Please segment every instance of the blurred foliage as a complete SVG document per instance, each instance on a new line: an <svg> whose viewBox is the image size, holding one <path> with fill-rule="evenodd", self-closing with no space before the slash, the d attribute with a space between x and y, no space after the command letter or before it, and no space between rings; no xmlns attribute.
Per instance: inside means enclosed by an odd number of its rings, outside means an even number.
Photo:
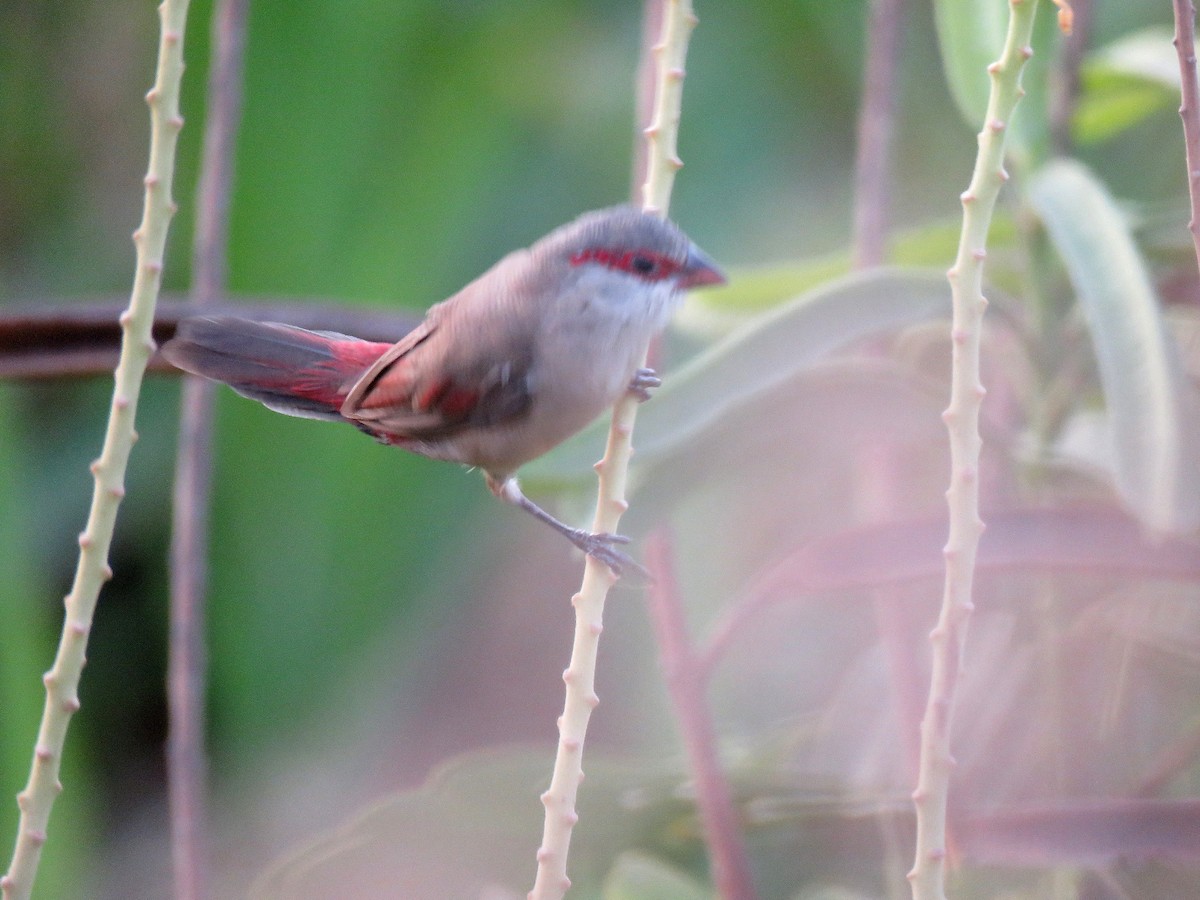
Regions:
<svg viewBox="0 0 1200 900"><path fill-rule="evenodd" d="M942 281L923 270L951 260L1001 1L911 3L900 76L891 269L847 277L854 132L865 3L767 2L700 5L688 66L673 217L735 276L728 287L693 299L663 349L667 385L641 415L631 532L673 523L683 591L698 642L747 608L717 660L710 696L764 898L904 896L910 756L926 680L924 639L936 609L938 551L868 530L882 521L913 535L938 527L947 466L941 421L948 362ZM982 486L997 547L1019 535L1027 549L981 575L957 732L960 896L1180 897L1200 875L1167 826L1135 836L1136 796L1195 802L1200 784L1193 746L1200 724L1200 626L1192 519L1198 489L1193 438L1200 327L1166 5L1096 0L1070 163L1049 161L1047 103L1062 44L1045 9L1014 141L1013 177L991 235ZM303 883L322 865L372 882L415 860L406 875L465 878L462 896L521 896L531 877L569 632L577 559L488 497L477 476L377 446L352 430L276 416L224 392L218 406L209 639L214 878L219 897ZM542 0L490 4L356 1L252 5L232 226L231 290L422 308L577 212L628 197L640 7ZM8 1L0 9L0 304L119 294L128 289L147 133L142 95L151 79L157 22L148 4ZM41 884L46 897L164 897L168 875L162 763L166 569L176 386L160 378L147 385L113 561L116 577L102 598ZM87 463L100 445L107 383L5 385L0 404L0 694L0 796L21 788L88 495ZM572 870L582 897L704 896L708 872L640 592L620 588L610 606ZM194 0L187 39L183 142L167 286L185 290L205 91L210 3ZM530 468L528 485L563 491L564 511L585 518L595 430ZM1081 506L1185 532L1155 546L1129 531L1079 528L1100 552L1074 555L1065 542ZM1138 852L1115 854L1078 823L1081 798L1111 799L1112 831ZM1021 840L1030 824L999 815L1024 803L1050 809L1038 857ZM1048 509L1045 533L1004 509ZM803 548L828 550L821 578ZM11 806L0 833L9 842L17 817Z"/></svg>

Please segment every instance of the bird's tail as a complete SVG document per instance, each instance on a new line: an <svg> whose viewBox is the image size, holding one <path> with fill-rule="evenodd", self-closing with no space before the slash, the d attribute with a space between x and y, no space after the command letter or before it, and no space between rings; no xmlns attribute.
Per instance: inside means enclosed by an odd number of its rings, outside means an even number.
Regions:
<svg viewBox="0 0 1200 900"><path fill-rule="evenodd" d="M237 392L283 414L337 421L344 399L361 375L391 346L331 332L317 332L283 324L258 322L231 317L196 317L181 322L173 339L163 345L162 354L179 369L228 384Z"/></svg>

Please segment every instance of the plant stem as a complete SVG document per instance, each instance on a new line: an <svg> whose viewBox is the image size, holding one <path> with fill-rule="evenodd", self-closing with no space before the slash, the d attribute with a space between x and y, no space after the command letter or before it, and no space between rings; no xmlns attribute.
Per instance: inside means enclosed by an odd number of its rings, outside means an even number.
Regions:
<svg viewBox="0 0 1200 900"><path fill-rule="evenodd" d="M1191 215L1188 227L1192 235L1198 267L1200 267L1200 95L1197 84L1197 72L1194 39L1195 7L1193 0L1173 0L1175 23L1175 35L1173 43L1176 47L1181 77L1181 104L1179 112L1183 123Z"/></svg>
<svg viewBox="0 0 1200 900"><path fill-rule="evenodd" d="M915 862L909 876L914 900L945 900L946 822L950 772L955 764L949 748L953 707L972 604L972 592L977 550L984 526L979 514L980 410L985 390L980 381L980 345L983 315L987 304L982 292L983 264L986 257L986 240L996 200L1007 175L1003 167L1005 133L1021 94L1020 75L1025 62L1033 55L1030 43L1038 0L1010 0L1010 20L1001 58L988 67L991 84L986 120L978 138L978 152L970 185L962 195L963 223L956 260L948 275L953 295L951 399L943 417L947 428L951 455L951 477L947 497L950 532L944 549L945 585L938 623L931 633L932 665L930 691L921 728L921 744L918 780L913 796L917 818Z"/></svg>
<svg viewBox="0 0 1200 900"><path fill-rule="evenodd" d="M185 377L182 386L172 528L170 614L167 687L169 731L167 749L168 796L176 899L198 900L206 895L205 761L204 718L206 689L205 630L209 514L212 470L212 429L214 385L203 378ZM226 287L230 197L232 192L235 137L240 116L247 0L218 0L213 17L213 57L210 67L201 167L197 190L196 236L193 250L192 299L199 309L211 308L223 295Z"/></svg>
<svg viewBox="0 0 1200 900"><path fill-rule="evenodd" d="M576 617L571 659L563 677L566 688L563 713L558 722L560 736L550 787L542 796L545 813L542 842L537 853L537 874L528 900L559 900L570 886L567 870L567 859L573 828L578 819L575 802L582 777L582 753L589 717L599 701L593 684L606 595L617 579L606 565L587 557L581 589L572 599ZM653 120L645 132L647 140L647 166L643 210L665 217L674 176L682 164L675 152L688 38L697 21L689 0L665 0L662 37L653 49L658 66ZM598 496L592 531L614 533L628 504L625 498L633 431L639 400L630 393L615 404L604 456L596 465L598 476Z"/></svg>
<svg viewBox="0 0 1200 900"><path fill-rule="evenodd" d="M701 669L694 644L688 635L683 607L674 577L674 562L670 537L660 529L647 540L647 565L654 577L650 590L650 610L668 689L678 718L692 776L695 798L711 862L712 880L719 896L725 900L752 900L756 895L731 789L719 762L715 729L705 699L708 681Z"/></svg>
<svg viewBox="0 0 1200 900"><path fill-rule="evenodd" d="M137 264L129 306L119 319L123 330L122 350L116 371L112 403L101 456L90 466L94 477L93 499L86 527L79 538L80 552L73 587L65 599L64 627L54 665L44 678L46 699L28 784L17 798L21 813L16 844L8 872L0 881L5 900L26 900L31 894L54 800L62 788L59 777L62 752L71 715L79 709L78 687L99 590L113 576L107 561L119 504L125 493L124 476L135 436L134 419L143 375L154 348L152 327L169 223L176 209L172 196L175 147L183 121L178 112L179 89L183 71L183 34L189 0L166 0L159 8L161 27L156 83L146 97L151 116L151 143L142 223L134 234Z"/></svg>
<svg viewBox="0 0 1200 900"><path fill-rule="evenodd" d="M899 93L898 64L903 28L906 0L872 0L869 9L862 101L857 124L857 149L855 167L855 190L852 252L854 268L861 269L880 265L885 261L891 166L890 148L894 131L895 111Z"/></svg>

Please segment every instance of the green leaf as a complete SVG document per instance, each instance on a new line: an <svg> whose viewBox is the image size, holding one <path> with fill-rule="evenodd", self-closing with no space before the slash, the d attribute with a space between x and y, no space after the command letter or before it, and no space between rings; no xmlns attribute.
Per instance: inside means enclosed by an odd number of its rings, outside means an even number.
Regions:
<svg viewBox="0 0 1200 900"><path fill-rule="evenodd" d="M1092 339L1106 403L1115 483L1124 501L1147 524L1157 529L1182 530L1200 525L1200 396L1183 375L1175 346L1169 341L1152 283L1125 220L1112 197L1086 167L1073 161L1058 161L1041 168L1030 185L1030 197L1066 267L1084 311Z"/></svg>
<svg viewBox="0 0 1200 900"><path fill-rule="evenodd" d="M713 893L688 876L658 859L636 852L626 852L618 858L605 883L602 894L603 900L711 900Z"/></svg>
<svg viewBox="0 0 1200 900"><path fill-rule="evenodd" d="M651 464L679 451L757 394L775 387L828 354L865 337L949 313L949 289L943 275L914 270L882 269L838 279L803 295L761 317L695 357L677 373L671 374L640 417L636 437L638 466ZM560 489L591 478L591 463L603 443L608 423L604 417L580 434L522 470L527 485L539 489Z"/></svg>
<svg viewBox="0 0 1200 900"><path fill-rule="evenodd" d="M1072 123L1073 135L1080 143L1092 143L1110 138L1169 106L1179 94L1179 74L1170 31L1162 28L1150 28L1129 35L1092 53L1082 68L1083 90Z"/></svg>
<svg viewBox="0 0 1200 900"><path fill-rule="evenodd" d="M973 128L981 127L985 119L990 85L986 69L999 56L1004 40L1008 4L1002 0L935 0L934 7L936 28L945 76L952 95L966 123Z"/></svg>

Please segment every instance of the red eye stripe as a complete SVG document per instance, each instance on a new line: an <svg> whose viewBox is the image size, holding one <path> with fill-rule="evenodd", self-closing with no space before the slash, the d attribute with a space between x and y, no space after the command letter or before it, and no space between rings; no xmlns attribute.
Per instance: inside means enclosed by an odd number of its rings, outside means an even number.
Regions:
<svg viewBox="0 0 1200 900"><path fill-rule="evenodd" d="M587 263L596 263L611 269L620 270L648 281L659 281L673 276L679 271L680 265L668 257L655 252L646 250L626 251L614 251L601 248L588 248L572 255L569 262L574 267Z"/></svg>

